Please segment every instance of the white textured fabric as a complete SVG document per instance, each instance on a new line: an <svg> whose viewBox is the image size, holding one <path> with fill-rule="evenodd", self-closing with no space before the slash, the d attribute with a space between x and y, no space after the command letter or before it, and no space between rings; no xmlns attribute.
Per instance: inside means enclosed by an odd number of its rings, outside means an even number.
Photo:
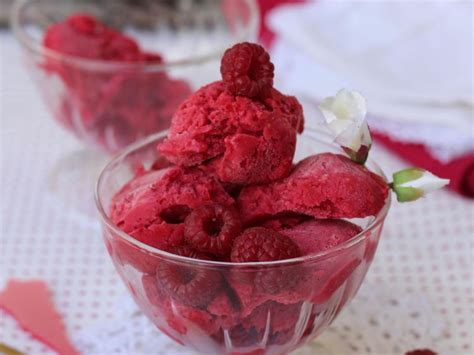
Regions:
<svg viewBox="0 0 474 355"><path fill-rule="evenodd" d="M374 285L367 282L360 290L358 296L338 319L336 325L330 328L315 342L295 352L295 355L315 354L314 350L319 348L323 354L403 354L409 349L416 349L429 347L436 350L440 354L448 354L452 352L445 345L444 338L449 330L449 325L435 309L429 299L411 294L397 295L386 285L382 284Z"/></svg>
<svg viewBox="0 0 474 355"><path fill-rule="evenodd" d="M58 199L51 193L50 176L58 162L79 154L81 145L57 126L40 101L38 93L22 67L18 48L9 34L0 33L1 59L1 173L0 194L1 216L0 265L0 289L9 278L27 279L38 278L45 280L53 291L55 304L64 318L69 334L82 347L90 341L84 334L92 329L119 326L125 310L116 307L118 300L125 291L106 253L97 222L78 214L74 208L76 202L90 192L72 187L64 199ZM446 191L440 191L414 203L401 205L394 202L373 264L361 293L349 307L358 310L357 322L349 312L344 312L320 339L323 345L334 354L348 354L338 346L352 345L352 341L340 345L338 339L344 335L354 340L361 349L351 354L364 354L364 347L370 337L379 354L394 354L394 340L385 338L382 329L391 329L399 335L419 324L403 311L391 312L384 295L389 294L404 304L405 300L414 300L414 308L420 307L420 329L428 324L435 334L447 323L447 331L438 337L423 336L418 343L400 343L404 347L413 346L444 350L446 354L472 354L474 299L472 291L473 275L473 202ZM0 341L32 355L52 354L50 350L21 330L13 318L0 311ZM370 154L388 174L403 167L403 162L376 145ZM376 315L383 325L377 332L365 321L369 312ZM134 324L145 332L159 334L139 316ZM165 337L157 334L155 354L171 344ZM127 355L150 355L138 349L128 350ZM363 296L373 291L376 296L365 302ZM357 328L346 328L347 322L357 324ZM124 335L124 339L132 338L131 349L135 343L134 337ZM428 308L421 309L422 304L433 308L437 315ZM390 318L383 314L390 311ZM179 353L186 353L181 347Z"/></svg>
<svg viewBox="0 0 474 355"><path fill-rule="evenodd" d="M433 0L423 1L332 1L322 0L300 5L288 5L277 8L268 18L270 27L281 36L305 51L313 58L347 77L356 79L369 91L376 91L377 95L413 102L436 102L443 104L458 102L474 105L472 94L472 55L471 50L473 41L472 24L472 2L460 0L446 1Z"/></svg>
<svg viewBox="0 0 474 355"><path fill-rule="evenodd" d="M474 39L472 14L474 10L472 1L328 1L323 0L299 5L290 5L279 7L268 16L269 25L279 36L273 48L272 59L277 70L276 79L281 88L319 100L334 94L341 88L358 89L368 100L368 107L372 126L403 141L424 143L442 160L447 160L474 149L474 98L473 67Z"/></svg>
<svg viewBox="0 0 474 355"><path fill-rule="evenodd" d="M142 354L152 354L156 355L175 354L179 353L185 355L194 353L185 349L156 329L140 311L129 295L125 294L119 301L115 308L116 310L114 322L108 321L99 323L86 327L75 335L73 340L78 349L84 354L93 355L119 355Z"/></svg>
<svg viewBox="0 0 474 355"><path fill-rule="evenodd" d="M317 354L324 355L357 353L358 354L401 354L408 349L414 349L426 344L434 348L441 354L448 354L450 349L444 348L443 338L449 330L447 322L435 309L429 299L409 294L398 296L384 284L375 285L366 283L359 292L358 296L337 320L337 325L332 327L317 340L295 351L295 355ZM192 351L187 351L154 328L133 302L126 294L117 305L116 320L112 322L104 322L87 327L78 333L73 340L83 354L98 355L106 354L113 355L144 354L164 355L180 353L193 355Z"/></svg>

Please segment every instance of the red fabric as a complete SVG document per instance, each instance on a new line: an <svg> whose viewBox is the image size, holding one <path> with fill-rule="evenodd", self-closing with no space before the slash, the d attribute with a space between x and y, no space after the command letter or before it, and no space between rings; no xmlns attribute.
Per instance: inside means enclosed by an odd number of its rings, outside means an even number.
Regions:
<svg viewBox="0 0 474 355"><path fill-rule="evenodd" d="M261 26L259 36L260 42L264 44L265 46L270 47L273 42L275 35L266 25L266 16L270 11L276 7L284 4L299 3L305 2L307 0L258 0L259 5L260 9L260 20Z"/></svg>
<svg viewBox="0 0 474 355"><path fill-rule="evenodd" d="M406 143L399 142L385 135L373 131L374 138L395 153L412 164L430 171L434 174L443 178L448 178L451 180L449 187L453 190L467 197L474 197L474 152L471 152L445 163L440 161L427 150L422 144Z"/></svg>

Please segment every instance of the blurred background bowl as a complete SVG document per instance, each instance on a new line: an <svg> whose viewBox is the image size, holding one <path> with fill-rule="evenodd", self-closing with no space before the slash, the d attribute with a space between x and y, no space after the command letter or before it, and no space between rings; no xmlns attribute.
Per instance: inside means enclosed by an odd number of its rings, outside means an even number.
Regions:
<svg viewBox="0 0 474 355"><path fill-rule="evenodd" d="M254 0L143 1L101 1L25 0L15 4L12 14L12 28L23 49L26 64L45 102L56 121L82 141L88 147L93 147L113 153L138 139L168 127L173 113L184 98L204 84L219 79L219 60L225 49L235 42L255 40L259 25L258 8ZM71 15L77 13L93 15L101 22L118 30L136 40L143 51L160 54L164 62L125 62L91 59L69 55L47 48L43 45L44 35L49 26L63 21Z"/></svg>

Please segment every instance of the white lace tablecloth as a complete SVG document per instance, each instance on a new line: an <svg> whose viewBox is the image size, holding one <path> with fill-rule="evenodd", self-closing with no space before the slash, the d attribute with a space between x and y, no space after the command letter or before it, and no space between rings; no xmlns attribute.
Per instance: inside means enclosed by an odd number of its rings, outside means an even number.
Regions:
<svg viewBox="0 0 474 355"><path fill-rule="evenodd" d="M1 57L1 195L0 288L11 278L27 279L38 278L45 280L52 289L57 307L64 317L69 333L81 350L88 355L123 354L129 355L186 353L152 328L128 300L103 246L97 223L77 213L74 208L78 194L75 186L71 186L70 194L62 197L64 204L51 193L51 173L60 161L80 151L82 147L51 120L31 82L22 67L18 49L9 33L0 33ZM473 340L474 297L473 292L474 203L447 191L441 191L427 199L404 205L393 204L374 263L358 296L325 333L314 343L299 350L297 354L313 354L317 351L329 354L400 354L414 348L430 348L444 354L470 354L474 351ZM29 354L48 354L53 353L21 330L13 319L0 311L0 340ZM376 145L371 153L388 174L403 166L403 162Z"/></svg>

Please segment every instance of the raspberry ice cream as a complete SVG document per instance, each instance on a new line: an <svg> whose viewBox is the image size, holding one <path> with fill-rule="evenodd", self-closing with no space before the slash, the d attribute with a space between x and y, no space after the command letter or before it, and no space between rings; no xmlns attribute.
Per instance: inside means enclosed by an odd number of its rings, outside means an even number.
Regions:
<svg viewBox="0 0 474 355"><path fill-rule="evenodd" d="M244 353L275 347L275 353L287 353L288 346L320 331L355 293L367 269L379 236L362 235L362 228L345 219L374 216L384 208L389 188L382 178L344 156L330 153L316 154L296 163L294 157L297 135L304 129L302 107L294 97L284 95L273 88L273 65L264 49L256 44L237 44L225 53L221 66L222 80L205 86L189 97L174 114L168 137L158 145L159 157L149 170L138 169L136 176L115 195L111 202L110 217L117 227L141 242L175 255L154 256L133 248L121 241L109 249L115 261L130 265L145 274L141 279L146 299L135 296L157 326L180 343L201 338L216 345L224 353L231 349ZM348 242L358 235L362 236L353 245Z"/></svg>
<svg viewBox="0 0 474 355"><path fill-rule="evenodd" d="M319 220L313 219L293 226L280 228L280 233L286 235L296 244L303 255L310 255L320 253L335 247L351 239L362 232L362 228L352 223L342 220ZM357 249L348 253L342 252L317 268L309 277L313 279L319 279L320 286L315 294L314 299L318 299L318 304L329 298L332 294L351 274L360 263L362 258L362 251L357 254Z"/></svg>
<svg viewBox="0 0 474 355"><path fill-rule="evenodd" d="M117 193L111 204L111 217L115 224L138 241L160 249L167 250L184 245L184 220L193 209L207 203L217 202L225 206L232 205L234 201L214 178L206 175L199 170L176 167L172 167L140 174ZM123 263L129 264L144 272L154 273L156 269L156 259L124 242L117 240L112 247L118 258Z"/></svg>
<svg viewBox="0 0 474 355"><path fill-rule="evenodd" d="M324 153L309 157L298 163L289 176L281 181L266 185L253 186L244 188L239 195L239 205L244 221L249 222L283 213L296 213L308 215L317 218L358 218L376 215L383 207L389 191L388 187L382 178L344 156L330 153Z"/></svg>
<svg viewBox="0 0 474 355"><path fill-rule="evenodd" d="M60 104L54 107L56 117L66 127L80 137L109 151L116 151L137 139L168 127L173 113L181 102L190 94L190 88L184 81L171 79L164 71L153 70L145 71L145 65L163 65L163 58L158 54L142 51L136 41L114 29L106 26L90 15L84 14L76 14L59 23L49 26L43 40L45 48L54 51L54 55L48 56L43 68L48 75L54 74L59 76L64 86L64 93ZM114 67L122 64L130 64L130 68ZM81 60L97 61L85 64ZM110 67L104 66L108 62L112 63ZM62 54L66 57L58 59Z"/></svg>
<svg viewBox="0 0 474 355"><path fill-rule="evenodd" d="M362 228L354 224L344 220L313 220L307 221L293 227L282 229L281 233L287 236L296 243L304 255L312 255L329 250L353 238L357 235L362 232ZM312 298L316 303L321 304L328 300L331 296L352 274L362 261L364 252L363 247L359 248L354 248L348 251L343 251L331 258L321 265L312 273L311 278L319 280L319 287L315 288ZM345 290L353 297L353 291L348 285ZM370 248L371 242L367 241L366 246Z"/></svg>
<svg viewBox="0 0 474 355"><path fill-rule="evenodd" d="M291 228L281 230L280 232L288 237L297 244L303 255L310 255L324 251L334 247L352 238L361 232L362 228L347 221L341 220L331 220L311 220L297 225Z"/></svg>
<svg viewBox="0 0 474 355"><path fill-rule="evenodd" d="M301 106L295 98L283 95L272 88L269 97L262 100L255 100L245 97L236 96L228 92L223 82L215 82L200 89L183 103L173 117L169 134L167 140L159 146L159 151L174 163L185 166L191 166L209 162L221 181L245 185L272 181L286 176L291 168L296 142L296 133L303 129L303 115Z"/></svg>
<svg viewBox="0 0 474 355"><path fill-rule="evenodd" d="M225 205L231 205L234 201L214 178L206 175L199 170L176 167L171 167L142 175L133 180L128 184L114 197L111 207L111 217L115 224L135 238L158 248L180 245L184 234L184 228L183 223L187 215L195 208L205 204L215 202ZM172 231L179 231L180 236L175 238ZM149 240L148 235L153 235L155 239ZM161 228L166 233L158 233Z"/></svg>
<svg viewBox="0 0 474 355"><path fill-rule="evenodd" d="M130 62L141 61L145 57L142 53L137 43L132 39L122 34L118 31L108 27L101 23L92 16L85 14L76 14L67 18L64 22L60 22L49 26L44 38L44 45L48 48L67 55L90 59L119 60ZM158 56L156 61L160 62L161 60Z"/></svg>

